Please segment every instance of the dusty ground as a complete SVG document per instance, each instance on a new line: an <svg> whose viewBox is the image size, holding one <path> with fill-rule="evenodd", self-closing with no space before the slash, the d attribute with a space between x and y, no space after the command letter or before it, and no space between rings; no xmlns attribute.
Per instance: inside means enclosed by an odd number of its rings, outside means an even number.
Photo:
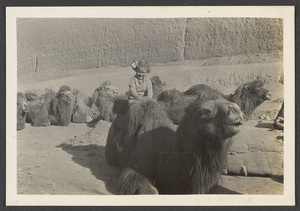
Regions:
<svg viewBox="0 0 300 211"><path fill-rule="evenodd" d="M33 127L26 123L25 129L17 132L17 173L18 185L17 190L18 194L57 194L61 195L72 194L117 194L115 189L120 169L111 167L106 164L104 153L106 137L110 123L106 122L100 122L94 127L90 127L85 124L71 124L66 127L51 126L47 127ZM273 99L261 105L254 114L252 119L243 126L243 135L236 139L232 156L242 156L245 160L247 152L250 159L254 159L253 163L243 160L239 163L234 163L231 165L247 165L248 170L255 173L255 157L251 156L253 152L262 153L265 157L266 151L275 153L283 158L283 133L272 129L271 122L280 108L283 97L283 85L278 82L282 74L282 65L280 61L269 63L231 64L230 65L204 66L196 62L177 64L159 65L153 66L151 75L159 75L162 80L167 82L168 88L176 88L180 90L184 90L197 83L205 83L226 93L230 93L242 82L250 81L259 77L266 81L266 87L273 93ZM38 77L28 83L18 83L18 91L23 91L34 88L40 89L51 88L57 91L60 85L66 85L80 89L89 95L105 80L109 80L120 89L121 93L127 91L127 80L135 73L128 67L111 67L106 68L87 70L79 70L67 74L63 77L47 80ZM240 175L223 175L219 185L213 193L240 194L283 194L283 183L280 169L276 166L278 162L271 159L267 164L271 173L275 171L278 175L263 177L257 173L247 177ZM249 145L254 130L256 135L255 142ZM259 119L263 113L268 115L268 119ZM242 147L247 145L247 151Z"/></svg>

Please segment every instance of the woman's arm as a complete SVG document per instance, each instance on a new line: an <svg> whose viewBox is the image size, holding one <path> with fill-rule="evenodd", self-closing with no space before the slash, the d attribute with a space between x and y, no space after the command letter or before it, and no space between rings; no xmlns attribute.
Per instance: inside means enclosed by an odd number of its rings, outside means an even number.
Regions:
<svg viewBox="0 0 300 211"><path fill-rule="evenodd" d="M129 82L129 92L130 96L131 96L137 99L138 97L137 90L136 92L136 87L135 83L134 78L131 78Z"/></svg>
<svg viewBox="0 0 300 211"><path fill-rule="evenodd" d="M151 83L151 80L148 78L146 78L145 82L146 80L146 87L147 91L146 89L147 95L149 98L153 98L152 81Z"/></svg>

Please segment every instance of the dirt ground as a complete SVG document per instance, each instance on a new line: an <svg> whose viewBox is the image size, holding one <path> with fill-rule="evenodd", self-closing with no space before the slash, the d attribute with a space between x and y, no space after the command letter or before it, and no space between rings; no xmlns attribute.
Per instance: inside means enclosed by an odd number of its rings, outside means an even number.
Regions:
<svg viewBox="0 0 300 211"><path fill-rule="evenodd" d="M34 127L29 124L22 130L17 132L17 194L23 194L87 195L96 194L98 195L118 194L116 190L117 182L121 169L108 166L105 159L104 148L110 123L101 121L94 127L84 124L71 124L65 127L54 126L44 127ZM272 92L272 100L264 103L256 110L251 120L243 126L243 130L248 131L259 123L267 122L266 127L256 127L255 129L262 132L269 131L270 137L274 138L268 143L276 145L278 141L274 137L283 136L283 133L271 129L271 123L280 108L283 97L283 85L278 82L282 74L282 62L262 63L238 64L211 66L205 66L190 62L183 64L154 65L149 76L156 75L160 76L162 80L167 82L167 88L176 88L180 90L184 90L197 83L205 83L225 93L231 93L240 83L259 78L263 79L266 83L265 87ZM127 82L134 73L129 67L111 67L106 68L87 70L79 70L68 73L63 77L53 78L49 80L38 78L33 81L18 83L18 91L24 91L30 89L40 89L51 88L57 91L61 85L68 85L72 88L79 88L88 95L92 94L95 89L106 80L110 80L123 94L127 89ZM216 194L283 194L283 184L282 175L276 175L265 177L255 176L223 175L219 186L212 192ZM279 147L283 152L283 141ZM251 137L245 136L245 141ZM264 119L267 114L268 118Z"/></svg>

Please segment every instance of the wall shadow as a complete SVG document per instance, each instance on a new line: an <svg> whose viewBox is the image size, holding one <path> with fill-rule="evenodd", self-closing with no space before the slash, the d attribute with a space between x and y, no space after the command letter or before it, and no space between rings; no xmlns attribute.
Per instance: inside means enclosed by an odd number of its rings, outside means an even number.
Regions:
<svg viewBox="0 0 300 211"><path fill-rule="evenodd" d="M238 194L240 195L241 193L234 191L231 190L226 188L219 185L215 185L217 186L213 187L210 194Z"/></svg>
<svg viewBox="0 0 300 211"><path fill-rule="evenodd" d="M268 128L274 130L273 123L260 123L254 126L257 128Z"/></svg>
<svg viewBox="0 0 300 211"><path fill-rule="evenodd" d="M276 182L284 184L284 175L272 175L271 178L271 180L276 181Z"/></svg>

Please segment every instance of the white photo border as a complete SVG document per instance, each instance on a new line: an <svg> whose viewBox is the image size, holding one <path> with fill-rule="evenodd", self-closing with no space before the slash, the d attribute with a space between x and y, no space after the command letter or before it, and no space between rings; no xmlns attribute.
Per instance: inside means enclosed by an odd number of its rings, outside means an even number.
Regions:
<svg viewBox="0 0 300 211"><path fill-rule="evenodd" d="M263 205L267 206L290 205L295 205L295 49L294 6L191 6L193 7L176 6L138 7L134 6L130 7L72 7L6 7L6 116L11 118L6 118L6 206L14 206L80 206L170 206L236 206L241 205L246 206ZM274 18L282 18L284 29L284 47L283 51L284 59L284 89L285 117L284 140L284 195L213 195L165 195L151 196L147 195L131 196L87 195L17 195L17 149L16 110L17 76L17 39L16 26L17 18L203 18L225 17Z"/></svg>

